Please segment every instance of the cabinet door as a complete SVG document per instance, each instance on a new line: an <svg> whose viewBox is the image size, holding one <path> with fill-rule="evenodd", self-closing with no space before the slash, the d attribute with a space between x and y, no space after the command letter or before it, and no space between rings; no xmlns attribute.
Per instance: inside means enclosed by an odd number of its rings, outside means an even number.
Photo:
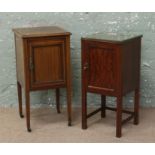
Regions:
<svg viewBox="0 0 155 155"><path fill-rule="evenodd" d="M65 41L63 40L48 40L38 41L39 40L30 42L30 66L31 74L30 72L31 78L31 87L32 89L39 88L43 88L61 86L62 88L65 84L65 54Z"/></svg>
<svg viewBox="0 0 155 155"><path fill-rule="evenodd" d="M84 45L83 43L82 59L83 79L83 83L88 91L93 92L100 93L104 93L104 94L108 93L108 95L114 95L116 89L117 83L118 70L117 72L118 65L117 61L118 55L117 48L111 44L103 43L101 42L85 41Z"/></svg>

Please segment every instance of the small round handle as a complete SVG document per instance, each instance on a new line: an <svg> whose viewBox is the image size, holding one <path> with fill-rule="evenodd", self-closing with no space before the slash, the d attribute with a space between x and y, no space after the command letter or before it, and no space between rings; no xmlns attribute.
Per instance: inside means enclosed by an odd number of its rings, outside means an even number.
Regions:
<svg viewBox="0 0 155 155"><path fill-rule="evenodd" d="M87 70L89 67L88 63L86 63L83 68L85 70Z"/></svg>

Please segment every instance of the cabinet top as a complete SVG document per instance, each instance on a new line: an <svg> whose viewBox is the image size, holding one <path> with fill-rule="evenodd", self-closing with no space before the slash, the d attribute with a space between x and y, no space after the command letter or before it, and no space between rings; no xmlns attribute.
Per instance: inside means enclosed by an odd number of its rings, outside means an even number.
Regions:
<svg viewBox="0 0 155 155"><path fill-rule="evenodd" d="M89 35L82 38L84 40L104 41L109 42L122 43L122 42L130 40L136 38L141 38L142 36L141 34L131 33L97 33L95 34Z"/></svg>
<svg viewBox="0 0 155 155"><path fill-rule="evenodd" d="M46 27L37 27L21 28L14 28L13 31L15 34L23 38L35 37L39 37L52 36L56 36L67 35L71 35L71 33L59 27L55 26L50 26Z"/></svg>

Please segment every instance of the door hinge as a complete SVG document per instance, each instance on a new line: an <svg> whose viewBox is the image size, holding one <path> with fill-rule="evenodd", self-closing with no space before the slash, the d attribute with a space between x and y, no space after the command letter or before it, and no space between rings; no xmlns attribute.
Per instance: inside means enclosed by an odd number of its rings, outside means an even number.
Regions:
<svg viewBox="0 0 155 155"><path fill-rule="evenodd" d="M30 70L33 70L34 68L33 60L31 56L30 58L30 67L29 65Z"/></svg>

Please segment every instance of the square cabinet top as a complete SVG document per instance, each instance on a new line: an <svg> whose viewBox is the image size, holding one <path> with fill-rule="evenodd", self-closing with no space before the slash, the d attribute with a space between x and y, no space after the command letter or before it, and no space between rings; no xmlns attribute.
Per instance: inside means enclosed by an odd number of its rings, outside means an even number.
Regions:
<svg viewBox="0 0 155 155"><path fill-rule="evenodd" d="M54 36L70 35L71 33L59 27L55 26L49 26L47 27L36 27L20 28L14 28L13 31L15 34L23 38L38 37Z"/></svg>
<svg viewBox="0 0 155 155"><path fill-rule="evenodd" d="M135 38L139 38L140 37L141 39L142 35L141 34L131 33L97 33L95 34L89 35L82 38L84 40L89 40L100 41L113 42L118 43L122 43L122 42L130 40Z"/></svg>

